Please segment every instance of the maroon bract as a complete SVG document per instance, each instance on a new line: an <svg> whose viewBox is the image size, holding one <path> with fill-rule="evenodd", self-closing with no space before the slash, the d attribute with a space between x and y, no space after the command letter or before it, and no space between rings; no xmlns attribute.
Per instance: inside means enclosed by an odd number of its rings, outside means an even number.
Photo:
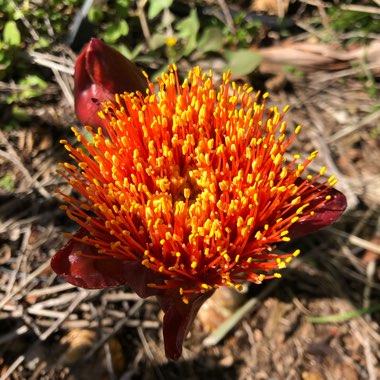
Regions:
<svg viewBox="0 0 380 380"><path fill-rule="evenodd" d="M144 95L127 93L115 97L115 102L107 104L100 114L101 128L90 132L93 136L89 141L78 131L74 132L83 148L75 148L67 142L63 141L75 163L62 163L60 173L82 197L81 199L61 193L66 203L67 215L79 225L80 229L52 259L52 267L57 274L72 284L87 288L130 287L141 297L156 296L164 312L163 328L166 357L177 360L181 355L183 341L201 305L218 287L229 286L240 289L245 280L258 284L267 279L281 276L278 270L283 269L300 250L280 255L273 251L277 244L289 241L294 237L320 229L334 222L346 208L346 200L343 194L332 188L336 181L333 177L319 184L324 168L315 176L302 177L306 168L318 153L313 151L302 163L298 154L288 162L284 156L301 127L288 136L282 114L274 107L268 112L265 106L265 96L251 96L252 89L247 85L240 87L230 82L230 73L225 73L219 90L214 87L212 73L205 75L199 67L194 68L183 83L179 83L176 68L158 78L159 89L156 96L154 85L148 81L149 92Z"/></svg>
<svg viewBox="0 0 380 380"><path fill-rule="evenodd" d="M147 83L140 70L130 61L123 55L100 40L93 37L90 42L84 47L75 64L74 83L75 111L80 122L84 125L88 125L94 127L98 127L103 125L97 113L102 109L101 103L105 101L113 101L116 93L131 92L145 92L147 87Z"/></svg>
<svg viewBox="0 0 380 380"><path fill-rule="evenodd" d="M112 257L99 259L97 249L82 243L81 239L86 235L86 230L82 228L73 236L66 246L56 253L52 258L51 265L54 271L63 279L76 286L89 289L98 289L128 286L142 298L156 296L161 308L164 312L163 333L165 340L165 350L167 357L176 360L180 357L182 350L182 344L199 309L206 300L213 294L214 290L199 294L197 294L190 298L188 303L184 303L180 295L176 289L160 289L149 287L149 283L165 283L165 277L156 272L149 270L138 262L132 262L116 260Z"/></svg>

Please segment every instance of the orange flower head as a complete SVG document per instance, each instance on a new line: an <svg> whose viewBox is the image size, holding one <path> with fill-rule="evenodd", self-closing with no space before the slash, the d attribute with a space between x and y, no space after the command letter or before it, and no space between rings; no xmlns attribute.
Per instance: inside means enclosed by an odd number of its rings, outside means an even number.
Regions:
<svg viewBox="0 0 380 380"><path fill-rule="evenodd" d="M148 80L148 89L145 94L139 92L116 95L115 102L106 102L100 116L104 125L96 130L89 129L91 140L74 129L79 145L77 149L64 140L65 146L76 164L63 163L60 172L82 197L63 195L68 216L82 227L80 232L71 236L70 248L65 247L53 264L54 269L72 283L87 287L104 287L130 283L133 276L144 277L144 290L137 291L143 296L165 292L176 295L184 305L220 286L240 287L244 280L259 284L265 279L281 276L279 272L300 250L281 255L273 251L277 244L290 241L293 237L324 227L337 219L346 207L345 196L332 188L336 181L333 177L322 183L317 182L324 170L315 176L300 177L318 152L313 152L303 161L297 153L289 159L287 151L300 130L299 126L290 134L283 119L287 109L266 108L266 95L255 94L249 85L237 86L226 72L218 90L214 85L212 72L204 73L198 66L191 70L183 83L178 80L177 68L173 66L158 79L158 89ZM124 281L119 274L112 276L124 265L134 265ZM63 253L68 259L61 265ZM96 272L102 280L94 280Z"/></svg>
<svg viewBox="0 0 380 380"><path fill-rule="evenodd" d="M186 304L189 295L222 286L240 287L243 281L261 283L265 278L280 277L276 269L282 269L299 251L283 256L273 253L276 243L291 241L290 232L295 224L307 221L331 199L330 188L336 181L332 176L327 184L315 184L320 175L300 180L305 169L318 153L312 152L307 159L298 164L299 154L288 163L285 155L294 138L300 132L300 126L289 136L285 135L287 127L282 114L275 108L266 109L265 102L267 95L251 97L252 88L247 85L239 86L230 81L230 73L223 74L223 82L218 91L214 88L212 72L206 74L198 67L192 70L184 82L180 84L175 65L158 80L159 90L156 96L152 82L146 95L131 93L116 96L116 105L108 103L100 115L104 122L106 134L102 129L92 132L93 142L74 129L77 139L85 147L75 149L66 140L63 144L77 163L61 165L65 172L60 172L87 201L65 195L68 215L88 232L80 240L85 244L97 248L97 259L108 258L137 262L149 269L166 277L164 283L150 283L151 288L177 288Z"/></svg>

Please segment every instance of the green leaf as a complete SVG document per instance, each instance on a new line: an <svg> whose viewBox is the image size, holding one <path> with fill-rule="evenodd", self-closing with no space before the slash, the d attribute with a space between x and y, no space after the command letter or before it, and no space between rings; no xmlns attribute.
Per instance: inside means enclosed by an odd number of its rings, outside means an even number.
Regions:
<svg viewBox="0 0 380 380"><path fill-rule="evenodd" d="M206 28L199 40L198 45L198 49L203 52L213 51L216 52L220 50L223 46L223 38L222 31L217 27L214 26Z"/></svg>
<svg viewBox="0 0 380 380"><path fill-rule="evenodd" d="M7 173L1 178L0 179L0 189L7 191L5 192L10 192L14 190L15 188L15 183L14 176L11 174L13 173Z"/></svg>
<svg viewBox="0 0 380 380"><path fill-rule="evenodd" d="M200 26L198 17L196 9L193 8L190 13L188 17L185 18L177 23L176 28L178 32L178 36L184 40L184 48L183 55L186 56L190 54L197 46L197 35L199 30L199 26Z"/></svg>
<svg viewBox="0 0 380 380"><path fill-rule="evenodd" d="M139 54L141 53L144 48L144 44L140 43L141 44L136 45L134 49L132 50L129 49L126 45L122 44L117 46L117 50L122 54L129 59L129 60L134 61Z"/></svg>
<svg viewBox="0 0 380 380"><path fill-rule="evenodd" d="M121 20L118 24L110 24L107 28L103 35L104 39L107 43L112 44L116 43L119 39L120 37L125 36L129 33L129 27L126 21L125 20Z"/></svg>
<svg viewBox="0 0 380 380"><path fill-rule="evenodd" d="M227 69L231 69L233 77L247 75L254 71L259 65L262 59L261 55L249 49L241 49L234 51L226 51L225 56L227 60L226 65Z"/></svg>
<svg viewBox="0 0 380 380"><path fill-rule="evenodd" d="M130 0L116 0L116 3L114 7L113 5L113 10L118 17L121 18L128 18L129 16ZM108 2L104 2L102 3L106 3Z"/></svg>
<svg viewBox="0 0 380 380"><path fill-rule="evenodd" d="M22 86L34 87L42 89L46 89L48 86L47 82L37 75L27 75L26 77L21 80L20 80L19 84Z"/></svg>
<svg viewBox="0 0 380 380"><path fill-rule="evenodd" d="M176 28L178 31L178 35L183 38L188 38L195 35L196 36L198 32L199 28L199 21L196 9L192 8L190 12L189 16L183 19L177 23Z"/></svg>
<svg viewBox="0 0 380 380"><path fill-rule="evenodd" d="M341 322L365 315L365 314L369 314L380 311L380 304L378 304L367 308L357 309L346 313L324 316L308 317L307 320L313 323L332 323Z"/></svg>
<svg viewBox="0 0 380 380"><path fill-rule="evenodd" d="M19 122L26 122L30 121L31 117L27 111L23 108L16 105L15 104L12 108L12 118L13 118Z"/></svg>
<svg viewBox="0 0 380 380"><path fill-rule="evenodd" d="M89 11L87 16L89 21L92 23L98 23L102 21L103 20L104 14L101 8L97 6L92 6Z"/></svg>
<svg viewBox="0 0 380 380"><path fill-rule="evenodd" d="M37 97L43 94L43 90L48 87L48 83L41 78L37 75L27 75L26 77L19 81L19 85L26 88L19 93L14 94L10 96L6 99L7 103L10 104L16 101L20 101L27 100L32 98Z"/></svg>
<svg viewBox="0 0 380 380"><path fill-rule="evenodd" d="M161 33L156 33L154 34L153 34L150 40L150 48L153 50L155 50L165 45L166 37Z"/></svg>
<svg viewBox="0 0 380 380"><path fill-rule="evenodd" d="M3 39L6 44L13 46L20 46L21 42L21 35L19 30L15 21L9 21L5 24L3 32Z"/></svg>
<svg viewBox="0 0 380 380"><path fill-rule="evenodd" d="M130 0L116 0L116 3L119 7L128 8L130 4Z"/></svg>
<svg viewBox="0 0 380 380"><path fill-rule="evenodd" d="M165 9L170 7L172 5L173 1L174 0L150 0L149 5L148 14L148 18L151 19L155 18L158 15Z"/></svg>

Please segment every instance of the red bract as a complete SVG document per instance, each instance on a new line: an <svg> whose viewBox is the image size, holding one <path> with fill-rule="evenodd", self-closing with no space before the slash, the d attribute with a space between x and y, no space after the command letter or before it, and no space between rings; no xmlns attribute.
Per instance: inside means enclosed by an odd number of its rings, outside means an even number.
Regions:
<svg viewBox="0 0 380 380"><path fill-rule="evenodd" d="M86 234L86 230L82 228L71 238L68 244L54 255L51 262L53 270L63 279L76 286L89 289L97 289L130 286L140 297L145 298L151 296L156 296L161 308L164 312L163 333L165 340L165 350L167 357L176 360L180 357L182 350L182 344L199 309L206 300L212 295L212 290L192 296L188 303L184 303L176 289L160 289L149 287L150 283L158 283L165 284L165 277L156 272L149 270L138 262L133 262L116 260L112 257L99 259L97 249L84 244L81 240Z"/></svg>
<svg viewBox="0 0 380 380"><path fill-rule="evenodd" d="M299 250L281 255L273 252L277 244L324 227L335 221L347 207L344 195L331 187L337 181L332 177L322 183L318 182L325 169L315 176L302 177L305 169L318 153L313 151L302 163L298 154L288 161L284 156L301 127L289 134L281 113L275 108L265 109L265 96L251 96L252 89L247 84L241 87L230 81L230 73L225 74L220 89L214 87L212 73L206 75L197 67L190 71L187 79L180 84L175 67L158 79L158 94L150 81L147 95L126 93L115 97L115 103L108 103L101 114L102 128L88 129L92 136L89 142L79 131L74 130L80 147L76 148L63 141L75 163L62 163L60 173L83 198L77 198L63 193L67 215L80 226L80 230L71 236L68 244L52 258L52 267L56 273L72 284L87 288L130 287L141 297L156 296L165 314L163 324L166 356L177 360L181 354L183 341L200 306L219 286L230 286L239 289L245 280L259 285L263 280L281 276L277 270L284 268L291 259L299 254Z"/></svg>
<svg viewBox="0 0 380 380"><path fill-rule="evenodd" d="M74 78L75 82L74 94L75 100L75 109L78 119L82 124L97 127L103 125L97 113L101 110L101 102L114 100L115 93L132 92L139 91L144 92L147 87L147 83L140 70L129 60L117 51L98 39L92 38L90 42L86 45L76 61Z"/></svg>

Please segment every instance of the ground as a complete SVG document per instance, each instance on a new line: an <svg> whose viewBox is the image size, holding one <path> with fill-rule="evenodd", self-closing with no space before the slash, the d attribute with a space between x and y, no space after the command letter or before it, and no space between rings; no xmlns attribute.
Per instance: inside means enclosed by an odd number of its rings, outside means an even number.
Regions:
<svg viewBox="0 0 380 380"><path fill-rule="evenodd" d="M292 1L280 1L281 9L265 9L264 1L231 4L220 1L214 4L229 21L228 14L240 6L251 17L259 13L275 21L285 11L285 19L298 26L285 35L265 24L258 29L259 38L250 48L262 56L261 64L251 74L239 76L236 80L249 82L257 89L270 90L270 104L281 106L291 105L287 117L290 126L303 125L303 131L293 149L304 155L318 148L320 153L311 170L326 166L328 176L334 173L339 180L337 187L347 195L348 210L337 223L322 231L280 247L284 251L301 248L302 253L283 274L283 278L269 281L261 286L250 285L243 293L216 293L202 310L185 342L183 356L176 364L165 359L161 330L162 315L154 299L141 300L127 289L101 290L85 290L74 287L57 278L50 268L50 257L67 242L62 232L74 231L75 227L60 208L61 201L54 189L71 190L55 171L57 164L67 158L59 140L71 137L70 126L78 124L72 106L72 69L75 55L66 44L52 46L41 54L29 48L29 64L39 68L48 86L40 96L16 100L0 106L2 126L0 130L0 295L0 376L11 379L145 379L277 379L327 380L334 379L380 379L380 244L380 112L379 107L380 35L370 31L364 39L354 37L365 33L360 29L334 29L334 14L325 12L332 7L371 16L378 23L380 13L379 2L354 2ZM0 84L4 99L23 90L8 75ZM224 64L220 57L209 56L198 61L202 66L214 68ZM229 330L223 329L222 321L235 319L240 307L246 308ZM186 57L178 62L179 70L186 71L190 61ZM15 117L20 108L28 120ZM208 4L198 1L196 5L203 9Z"/></svg>

